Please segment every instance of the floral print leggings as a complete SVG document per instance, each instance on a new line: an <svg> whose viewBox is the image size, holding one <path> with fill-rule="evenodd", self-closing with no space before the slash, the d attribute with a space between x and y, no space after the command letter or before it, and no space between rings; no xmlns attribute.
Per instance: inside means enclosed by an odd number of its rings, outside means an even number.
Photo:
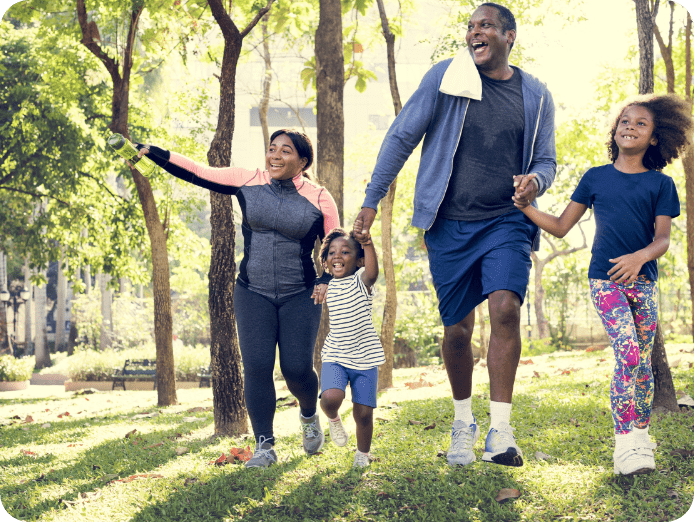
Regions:
<svg viewBox="0 0 694 522"><path fill-rule="evenodd" d="M657 284L641 276L634 282L628 285L607 280L589 279L592 301L601 318L607 334L611 341L615 356L615 365L610 394L612 412L616 434L628 434L634 426L643 430L649 423L653 398L654 384L651 363L651 356L657 323Z"/></svg>

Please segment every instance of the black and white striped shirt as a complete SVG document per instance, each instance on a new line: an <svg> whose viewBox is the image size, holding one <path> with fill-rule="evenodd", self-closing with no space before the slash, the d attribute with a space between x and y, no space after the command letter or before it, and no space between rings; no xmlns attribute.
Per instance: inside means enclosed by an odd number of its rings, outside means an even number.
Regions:
<svg viewBox="0 0 694 522"><path fill-rule="evenodd" d="M363 370L373 368L385 362L384 352L372 322L372 308L373 296L368 291L361 277L364 267L351 276L337 279L333 278L329 283L326 300L329 312L329 321L330 331L325 341L321 355L323 362L332 362L337 363L347 368Z"/></svg>

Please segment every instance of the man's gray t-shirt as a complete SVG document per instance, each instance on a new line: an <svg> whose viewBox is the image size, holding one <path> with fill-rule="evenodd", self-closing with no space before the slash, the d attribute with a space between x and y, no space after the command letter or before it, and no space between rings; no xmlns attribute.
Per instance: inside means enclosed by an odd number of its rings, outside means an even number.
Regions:
<svg viewBox="0 0 694 522"><path fill-rule="evenodd" d="M455 220L472 221L493 218L516 209L511 198L514 193L513 176L522 174L524 112L521 74L513 67L514 73L509 80L494 80L482 74L482 97L480 101L470 99L465 118L460 141L454 158L452 174L446 193L438 212L438 217Z"/></svg>

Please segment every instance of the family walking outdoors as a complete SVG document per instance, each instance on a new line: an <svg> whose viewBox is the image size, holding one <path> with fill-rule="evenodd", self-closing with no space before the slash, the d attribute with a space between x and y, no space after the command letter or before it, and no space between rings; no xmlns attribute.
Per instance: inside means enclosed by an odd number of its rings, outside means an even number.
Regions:
<svg viewBox="0 0 694 522"><path fill-rule="evenodd" d="M615 362L610 395L615 434L614 474L632 475L655 470L654 445L648 436L654 385L651 356L657 320L657 259L669 249L671 220L681 213L674 181L660 171L682 153L694 129L686 104L674 95L642 97L624 104L609 133L607 149L611 163L591 168L584 174L559 218L539 211L536 200L554 183L556 164L553 98L544 83L508 62L517 32L514 14L496 3L482 3L470 16L466 37L467 49L431 67L384 137L362 207L349 231L340 228L338 211L331 195L306 174L313 161L312 143L304 133L283 129L273 133L263 169L211 168L157 146L136 144L140 152L171 174L193 184L237 197L243 216L244 253L234 291L234 302L244 373L245 399L256 442L254 454L245 466L265 468L277 462L273 424L276 401L273 374L277 346L281 370L289 390L298 399L304 452L317 454L326 441L317 410L319 398L333 444L345 446L349 438L338 412L350 384L357 443L354 467L369 465L379 367L386 359L372 320L373 287L380 269L370 233L379 203L415 148L423 141L414 197L412 224L422 229L444 329L442 353L452 392L454 418L447 460L451 466L468 466L476 460L475 447L482 430L471 408L473 358L471 342L476 307L487 299L491 326L487 360L490 385L490 420L481 460L507 466L523 466L523 453L513 434L511 418L514 383L521 352L520 315L531 268L531 251L539 248L540 229L562 238L591 207L595 214L596 230L588 276L590 295L614 348ZM328 307L330 331L323 348L320 382L312 364L323 302ZM319 258L325 273L318 279L312 256L316 239L322 240Z"/></svg>

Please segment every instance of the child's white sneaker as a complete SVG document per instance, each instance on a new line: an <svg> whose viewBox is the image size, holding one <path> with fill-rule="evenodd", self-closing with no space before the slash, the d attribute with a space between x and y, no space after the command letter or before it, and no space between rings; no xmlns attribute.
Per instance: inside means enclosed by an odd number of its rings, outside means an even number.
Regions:
<svg viewBox="0 0 694 522"><path fill-rule="evenodd" d="M363 453L357 450L355 455L353 467L358 468L363 468L367 467L370 463L370 453Z"/></svg>
<svg viewBox="0 0 694 522"><path fill-rule="evenodd" d="M349 436L345 429L339 416L334 420L328 420L330 437L333 443L340 447L346 446Z"/></svg>
<svg viewBox="0 0 694 522"><path fill-rule="evenodd" d="M614 474L630 475L650 473L655 469L655 464L653 455L651 450L650 456L632 448L623 448L625 449L615 450L613 455L614 463Z"/></svg>

